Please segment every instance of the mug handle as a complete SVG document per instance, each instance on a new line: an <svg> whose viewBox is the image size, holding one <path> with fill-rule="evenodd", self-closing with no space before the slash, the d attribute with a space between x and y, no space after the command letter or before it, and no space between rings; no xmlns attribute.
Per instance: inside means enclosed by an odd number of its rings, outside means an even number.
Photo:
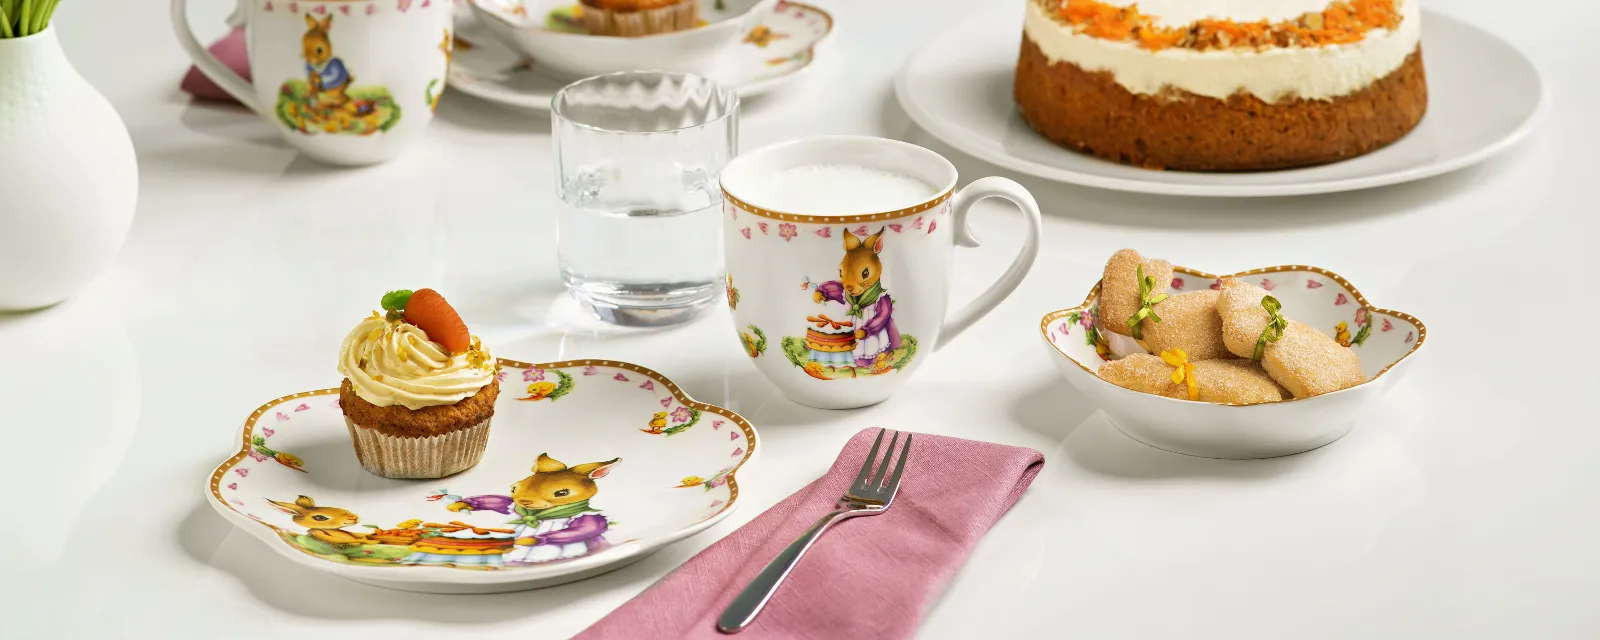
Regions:
<svg viewBox="0 0 1600 640"><path fill-rule="evenodd" d="M199 70L221 88L251 110L265 116L270 115L258 104L253 85L248 81L225 65L205 48L195 37L187 19L187 0L172 0L171 9L171 20L179 42ZM240 16L246 9L242 1L236 10L235 17Z"/></svg>
<svg viewBox="0 0 1600 640"><path fill-rule="evenodd" d="M1028 228L1021 250L1004 274L985 292L947 319L934 350L942 349L954 338L995 308L1017 288L1036 260L1042 235L1042 221L1037 202L1026 189L1014 181L1001 177L986 177L977 180L957 192L952 199L955 242L959 247L980 247L980 242L972 232L967 222L969 211L978 201L991 197L999 197L1010 201L1022 211Z"/></svg>

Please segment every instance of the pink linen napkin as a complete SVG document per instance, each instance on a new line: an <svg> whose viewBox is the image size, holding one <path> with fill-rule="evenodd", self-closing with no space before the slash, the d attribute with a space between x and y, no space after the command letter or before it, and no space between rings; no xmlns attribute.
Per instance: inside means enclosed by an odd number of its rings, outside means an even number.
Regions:
<svg viewBox="0 0 1600 640"><path fill-rule="evenodd" d="M1042 468L1044 455L1031 449L916 433L896 501L885 513L839 522L814 544L752 625L737 635L741 638L907 638L913 635L925 614L969 556L972 547L1016 501ZM871 428L855 435L845 446L829 472L707 549L577 636L579 640L655 638L729 639L715 629L715 620L738 593L779 551L831 509L857 474L878 431Z"/></svg>
<svg viewBox="0 0 1600 640"><path fill-rule="evenodd" d="M247 81L251 78L244 27L236 27L227 35L212 45L208 50L226 66L238 73ZM238 103L235 99L218 86L195 67L191 65L179 88L199 99Z"/></svg>

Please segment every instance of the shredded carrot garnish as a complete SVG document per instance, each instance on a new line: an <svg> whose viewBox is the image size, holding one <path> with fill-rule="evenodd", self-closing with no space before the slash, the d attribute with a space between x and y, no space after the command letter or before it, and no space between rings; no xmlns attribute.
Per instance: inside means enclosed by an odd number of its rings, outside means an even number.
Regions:
<svg viewBox="0 0 1600 640"><path fill-rule="evenodd" d="M1051 0L1056 3L1055 15L1078 33L1107 40L1135 42L1142 48L1152 51L1173 48L1204 50L1236 48L1287 47L1312 47L1359 42L1371 30L1396 28L1402 20L1394 0L1335 0L1321 13L1309 12L1296 19L1271 22L1264 20L1242 23L1229 20L1204 19L1187 26L1169 27L1156 25L1151 16L1140 13L1136 3L1125 7L1112 6L1098 0Z"/></svg>

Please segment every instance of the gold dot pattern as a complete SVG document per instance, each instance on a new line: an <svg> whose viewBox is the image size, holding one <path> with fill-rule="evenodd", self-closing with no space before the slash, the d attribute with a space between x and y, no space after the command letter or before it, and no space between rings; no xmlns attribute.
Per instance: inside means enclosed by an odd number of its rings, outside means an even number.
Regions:
<svg viewBox="0 0 1600 640"><path fill-rule="evenodd" d="M953 188L930 200L908 208L887 212L829 216L818 216L794 214L763 209L741 200L724 190L723 194L726 200L742 211L758 216L776 220L809 224L838 224L847 225L867 222L893 220L925 212L935 208L950 198L954 192Z"/></svg>

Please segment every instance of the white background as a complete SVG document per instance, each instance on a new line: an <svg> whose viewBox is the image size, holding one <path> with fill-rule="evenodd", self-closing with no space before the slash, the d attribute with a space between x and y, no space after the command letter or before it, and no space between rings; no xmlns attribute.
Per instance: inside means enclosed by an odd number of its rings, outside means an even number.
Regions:
<svg viewBox="0 0 1600 640"><path fill-rule="evenodd" d="M854 412L815 411L785 401L745 363L726 313L677 330L649 334L611 330L580 319L556 280L549 121L447 94L423 146L395 162L366 170L333 170L296 157L268 122L232 109L192 104L175 88L188 62L172 38L161 0L63 2L56 22L70 58L123 114L139 151L142 196L130 240L113 268L74 301L37 315L0 318L0 423L4 423L6 562L0 572L0 636L13 637L563 637L576 633L702 548L827 469L839 446L858 429L879 425L1037 447L1049 460L1033 487L983 542L923 626L923 637L1570 637L1600 636L1600 468L1594 402L1600 378L1590 327L1600 310L1589 290L1595 248L1600 7L1588 2L1433 1L1430 5L1506 37L1536 62L1554 100L1543 126L1514 152L1480 167L1413 185L1325 197L1239 201L1138 197L1023 180L1046 210L1046 250L1017 295L921 368L916 379L885 404ZM710 531L620 571L577 584L522 594L443 597L383 591L294 566L216 516L201 500L202 479L229 452L240 421L263 400L334 384L338 340L387 288L437 286L500 355L530 361L580 357L624 358L661 370L699 399L739 410L761 430L765 451L740 481L748 507ZM1244 463L1192 459L1148 448L1122 436L1054 373L1035 328L1041 314L1079 302L1108 254L1126 245L1213 273L1291 262L1323 266L1350 278L1375 304L1417 314L1431 333L1411 372L1347 438L1293 458ZM983 6L976 1L825 1L839 28L807 79L746 106L743 148L811 134L856 133L905 138L951 156L966 181L997 171L949 150L913 128L891 96L891 77L924 38ZM954 305L994 278L1020 241L1020 217L997 202L973 215L987 247L957 253ZM226 1L195 8L202 36L221 35Z"/></svg>

